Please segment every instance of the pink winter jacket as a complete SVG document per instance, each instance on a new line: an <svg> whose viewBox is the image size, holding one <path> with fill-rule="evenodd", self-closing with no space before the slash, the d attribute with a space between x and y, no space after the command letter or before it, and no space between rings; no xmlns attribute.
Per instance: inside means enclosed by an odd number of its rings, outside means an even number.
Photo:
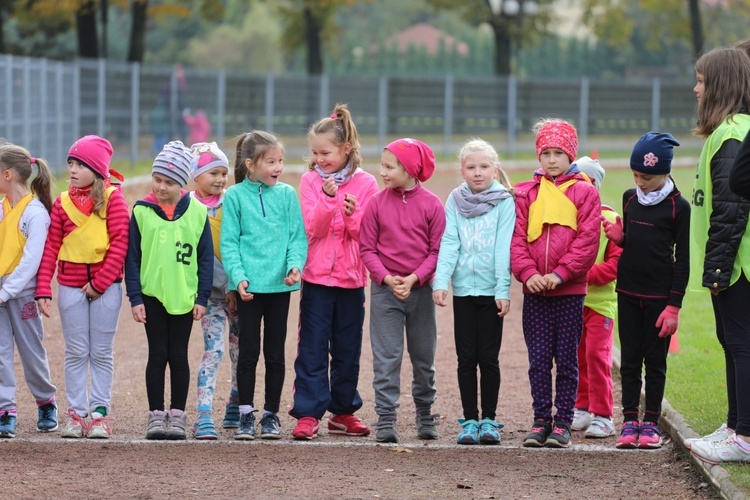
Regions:
<svg viewBox="0 0 750 500"><path fill-rule="evenodd" d="M374 176L358 168L346 184L339 186L336 197L331 197L322 191L323 180L316 171L308 171L302 175L300 182L301 203L306 234L308 239L308 257L301 277L306 282L349 289L365 287L367 280L366 270L360 256L359 243L360 224L366 204L379 188ZM349 217L344 214L343 206L346 193L356 196L356 209Z"/></svg>
<svg viewBox="0 0 750 500"><path fill-rule="evenodd" d="M543 171L537 170L532 181L521 182L515 186L516 206L516 223L511 245L511 266L514 277L523 284L523 294L534 293L526 288L525 283L532 275L554 273L562 279L562 283L553 290L544 291L544 296L585 295L587 288L587 272L594 265L599 246L601 205L598 190L577 172L563 174L554 179L547 177L558 185L574 177L581 180L568 188L565 193L577 208L577 231L565 226L544 224L541 237L531 242L527 242L527 236L529 207L537 198Z"/></svg>

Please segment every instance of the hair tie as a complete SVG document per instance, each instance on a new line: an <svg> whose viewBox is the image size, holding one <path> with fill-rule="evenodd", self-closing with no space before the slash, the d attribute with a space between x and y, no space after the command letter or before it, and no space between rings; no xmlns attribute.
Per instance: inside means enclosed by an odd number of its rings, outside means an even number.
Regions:
<svg viewBox="0 0 750 500"><path fill-rule="evenodd" d="M334 120L338 119L338 117L337 113L334 113L329 117Z"/></svg>
<svg viewBox="0 0 750 500"><path fill-rule="evenodd" d="M30 157L30 164L36 164L36 158L34 157Z"/></svg>

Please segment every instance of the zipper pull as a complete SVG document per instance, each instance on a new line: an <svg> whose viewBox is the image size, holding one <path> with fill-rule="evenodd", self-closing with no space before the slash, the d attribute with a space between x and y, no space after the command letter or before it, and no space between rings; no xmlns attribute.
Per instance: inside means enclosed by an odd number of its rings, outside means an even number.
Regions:
<svg viewBox="0 0 750 500"><path fill-rule="evenodd" d="M402 200L404 204L407 204L406 197L406 193L405 190L402 194Z"/></svg>

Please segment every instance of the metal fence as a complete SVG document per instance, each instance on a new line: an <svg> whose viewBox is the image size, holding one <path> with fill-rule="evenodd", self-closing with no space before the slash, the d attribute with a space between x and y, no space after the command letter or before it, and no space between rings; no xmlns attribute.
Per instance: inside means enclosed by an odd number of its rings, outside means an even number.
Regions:
<svg viewBox="0 0 750 500"><path fill-rule="evenodd" d="M4 111L0 111L0 135L27 148L35 155L47 158L58 171L64 167L68 148L80 135L97 134L110 139L120 159L129 158L132 162L153 157L153 151L165 137L155 129L167 127L166 137L188 140L182 116L183 108L204 109L212 126L212 138L225 147L225 140L253 128L277 132L288 143L288 156L304 154L304 137L309 125L322 116L327 116L336 102L349 102L366 153L375 154L387 141L400 136L428 136L436 151L451 154L457 137L490 136L507 157L516 153L519 139L539 117L556 116L572 120L578 127L582 151L592 141L602 137L628 139L627 144L648 130L661 130L686 136L694 124L695 99L691 82L665 82L661 81L617 82L585 79L560 81L519 80L514 78L462 78L451 75L441 78L391 76L371 77L276 75L185 68L183 79L178 68L97 60L61 62L4 55L0 57L0 93L5 99Z"/></svg>

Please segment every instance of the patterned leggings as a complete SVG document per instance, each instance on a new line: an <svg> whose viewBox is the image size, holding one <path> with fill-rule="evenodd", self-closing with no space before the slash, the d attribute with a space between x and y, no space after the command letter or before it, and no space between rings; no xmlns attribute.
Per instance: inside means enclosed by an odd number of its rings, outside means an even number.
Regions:
<svg viewBox="0 0 750 500"><path fill-rule="evenodd" d="M236 400L237 392L236 367L239 349L238 338L239 331L237 314L229 311L226 302L209 299L206 312L201 321L201 325L203 332L204 352L198 372L197 379L197 392L198 412L211 411L219 367L226 351L225 332L225 324L229 322L228 343L228 350L231 363L231 388L230 399L233 394Z"/></svg>

